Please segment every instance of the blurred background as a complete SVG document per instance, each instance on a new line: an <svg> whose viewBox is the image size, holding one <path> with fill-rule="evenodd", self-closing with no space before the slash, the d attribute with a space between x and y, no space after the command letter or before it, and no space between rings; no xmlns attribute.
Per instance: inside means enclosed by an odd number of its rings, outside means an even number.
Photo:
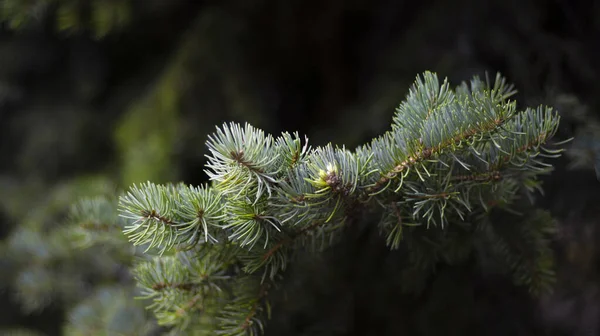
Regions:
<svg viewBox="0 0 600 336"><path fill-rule="evenodd" d="M207 135L224 121L248 122L268 132L295 131L307 135L314 146L331 142L353 148L388 129L394 109L403 99L416 75L429 69L457 84L476 75L501 73L518 88L519 107L545 104L556 107L563 118L557 139L576 138L544 183L545 194L537 201L558 220L560 230L554 245L558 262L558 281L554 294L535 300L505 279L473 275L470 269L442 270L438 280L429 285L428 297L407 298L398 294L392 261L377 236L360 246L341 246L338 254L300 264L293 273L304 278L287 285L303 296L274 314L270 335L600 335L600 24L600 2L557 0L425 0L421 1L383 0L223 0L219 1L163 0L0 0L0 335L146 335L159 331L134 296L123 255L102 248L82 253L68 248L62 230L68 208L81 197L113 194L133 184L147 181L198 184L207 180L203 169ZM93 315L101 317L95 330L77 324ZM129 330L113 332L106 324L128 324Z"/></svg>

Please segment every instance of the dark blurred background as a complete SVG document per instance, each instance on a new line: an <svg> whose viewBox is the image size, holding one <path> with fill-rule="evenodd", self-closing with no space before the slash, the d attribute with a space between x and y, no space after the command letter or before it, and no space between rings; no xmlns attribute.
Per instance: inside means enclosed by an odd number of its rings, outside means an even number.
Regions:
<svg viewBox="0 0 600 336"><path fill-rule="evenodd" d="M42 275L23 288L23 265L16 233L26 226L30 233L52 231L71 202L89 190L78 184L83 177L103 178L122 190L133 183L180 181L197 185L207 179L203 171L206 138L216 125L229 121L246 121L269 132L296 131L307 135L315 146L332 142L352 148L389 128L393 112L417 74L429 69L457 84L476 75L501 73L517 87L519 107L541 104L554 105L563 116L558 139L576 138L544 184L546 192L539 202L559 220L560 233L554 243L558 261L558 285L554 294L535 301L503 279L479 278L465 270L442 272L440 284L430 284L431 292L444 297L440 304L425 304L423 298L400 302L394 296L393 277L387 275L386 257L379 247L364 247L344 270L310 264L310 271L321 276L311 284L291 284L314 294L312 302L300 302L273 322L273 335L600 335L600 182L598 178L600 151L600 1L537 0L444 0L404 1L382 0L253 0L192 1L188 0L2 0L2 26L0 30L0 239L4 241L0 264L1 282L0 327L29 328L50 335L58 335L71 301L58 298L51 284L43 294L36 287L54 275ZM22 304L44 295L42 302ZM22 234L18 238L31 243L32 237Z"/></svg>

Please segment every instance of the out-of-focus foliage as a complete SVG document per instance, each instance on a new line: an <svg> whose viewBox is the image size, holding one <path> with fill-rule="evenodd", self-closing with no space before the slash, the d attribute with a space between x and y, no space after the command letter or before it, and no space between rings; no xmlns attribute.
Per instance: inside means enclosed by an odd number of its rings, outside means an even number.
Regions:
<svg viewBox="0 0 600 336"><path fill-rule="evenodd" d="M569 149L568 154L570 161L568 168L573 169L586 171L595 170L599 182L600 180L600 120L597 115L590 112L588 106L583 105L576 96L563 94L554 97L558 107L562 112L563 116L568 120L574 129L574 140Z"/></svg>
<svg viewBox="0 0 600 336"><path fill-rule="evenodd" d="M116 284L117 285L102 286L97 288L87 297L71 309L67 317L67 324L64 331L64 335L95 335L99 336L106 335L120 335L124 336L147 335L151 335L157 331L156 325L153 320L148 317L146 312L134 298L141 295L135 289L127 286Z"/></svg>
<svg viewBox="0 0 600 336"><path fill-rule="evenodd" d="M105 74L98 76L97 71L105 71L103 56L95 54L87 41L74 51L70 66L82 65L73 69L74 91L80 95L68 108L55 102L61 95L34 100L32 113L10 118L11 129L22 128L28 133L19 133L19 141L25 142L13 166L22 177L4 176L1 202L8 221L14 229L2 243L4 269L2 281L24 312L37 314L50 306L66 307L70 319L63 331L77 334L95 325L100 335L127 321L110 319L111 315L119 316L119 305L135 314L146 316L143 303L133 299L134 291L118 286L128 286L129 273L126 267L132 261L131 246L115 244L123 237L120 230L105 230L107 224L116 224L111 203L104 196L115 195L116 186L110 180L126 184L147 179L167 181L178 178L181 147L192 144L191 140L198 139L222 117L212 105L200 113L186 114L180 112L199 95L194 91L201 87L208 97L223 95L225 101L233 103L230 108L232 116L245 116L254 121L264 117L258 113L256 97L242 92L241 88L250 84L242 77L248 75L235 69L242 65L226 50L235 44L236 37L243 32L242 25L220 9L198 13L196 21L173 50L160 76L148 86L141 89L139 98L124 100L120 92L108 108L117 108L125 111L114 121L98 119L99 108L94 104L104 88ZM92 157L88 162L98 162L112 154L105 151L112 145L89 143L88 138L94 142L115 141L117 164L94 167L100 177L55 183L53 176L64 174L65 162L74 162L75 170L82 169L75 156L85 152ZM94 299L82 300L96 292L122 294L122 303L114 305L98 304ZM55 103L60 117L45 121L41 109L49 109ZM72 225L81 209L86 208L85 214L90 217L77 219L85 228ZM9 104L23 98L7 94L6 99ZM202 150L187 155L191 159L202 158ZM36 23L31 22L19 29L26 32ZM99 318L91 321L86 314L91 311ZM85 34L85 30L69 29L74 34ZM99 286L111 285L115 288L108 292ZM22 70L27 70L31 62L22 62ZM70 213L65 213L71 204L76 204ZM214 36L215 29L221 32L220 36ZM112 137L110 127L116 125ZM215 79L223 85L215 85ZM200 120L213 122L204 124Z"/></svg>
<svg viewBox="0 0 600 336"><path fill-rule="evenodd" d="M121 234L122 224L116 211L115 187L105 178L94 176L71 181L55 187L48 193L36 193L40 198L32 211L18 214L22 220L0 245L5 265L1 280L4 286L10 287L21 309L27 313L38 313L52 304L68 307L69 320L66 326L68 334L77 335L81 333L99 335L115 334L124 335L139 335L143 329L153 330L156 326L147 316L142 302L134 300L133 284L127 267L132 264L136 252ZM118 318L126 318L127 313L132 320L118 326ZM108 285L116 288L106 290L103 286ZM26 198L33 202L33 194ZM110 299L111 293L117 295Z"/></svg>
<svg viewBox="0 0 600 336"><path fill-rule="evenodd" d="M31 25L38 25L40 19L47 16L52 18L56 31L74 33L81 31L91 31L94 36L100 38L116 30L124 28L132 20L132 0L88 0L84 1L72 0L1 0L0 19L7 22L12 29L24 29Z"/></svg>
<svg viewBox="0 0 600 336"><path fill-rule="evenodd" d="M28 329L20 328L15 328L11 329L0 329L0 334L4 335L15 336L46 336L42 333L38 332Z"/></svg>
<svg viewBox="0 0 600 336"><path fill-rule="evenodd" d="M249 83L237 60L238 55L229 55L227 51L237 48L233 45L243 32L243 24L221 11L210 9L199 13L184 34L177 41L177 45L158 77L139 99L132 103L121 118L115 132L115 138L119 151L121 181L122 185L144 182L149 180L166 182L175 180L180 176L177 165L172 163L186 150L198 152L185 155L202 157L204 148L186 148L186 144L192 144L196 141L201 142L203 136L212 130L211 122L219 122L227 117L238 119L246 117L255 122L269 124L264 115L260 113L260 106L255 96L240 92L242 88L250 90ZM214 97L200 102L195 111L185 113L186 107L191 99L212 95L222 95L227 104L232 104L224 109L209 105Z"/></svg>

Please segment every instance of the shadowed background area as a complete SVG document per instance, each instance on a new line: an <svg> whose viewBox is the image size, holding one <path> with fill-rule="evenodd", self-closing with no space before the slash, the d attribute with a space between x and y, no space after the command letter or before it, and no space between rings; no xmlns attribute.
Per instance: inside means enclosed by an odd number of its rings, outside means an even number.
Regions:
<svg viewBox="0 0 600 336"><path fill-rule="evenodd" d="M435 1L351 0L310 1L232 0L216 1L158 0L1 0L0 64L0 331L62 336L69 311L91 297L98 283L118 283L125 278L118 256L110 260L58 250L60 243L46 239L59 227L70 204L84 195L121 189L143 181L201 183L207 180L204 171L207 135L225 121L247 122L268 132L297 131L317 146L331 142L353 148L388 129L393 112L417 74L429 69L457 84L476 75L502 73L519 91L516 98L522 105L548 104L557 108L562 118L558 139L576 138L544 184L546 193L537 201L558 219L560 229L554 245L558 263L555 294L535 300L506 279L476 274L471 266L441 269L424 296L400 295L393 265L404 257L388 250L378 232L368 232L319 258L301 261L289 271L286 303L274 313L268 335L600 335L600 204L600 95L600 4L594 1L476 0ZM119 289L101 294L99 301L112 302Z"/></svg>

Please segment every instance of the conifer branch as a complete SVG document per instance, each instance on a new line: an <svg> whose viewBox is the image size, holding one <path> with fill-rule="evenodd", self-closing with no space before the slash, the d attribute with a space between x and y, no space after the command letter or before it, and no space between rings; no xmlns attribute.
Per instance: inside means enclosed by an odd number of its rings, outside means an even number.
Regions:
<svg viewBox="0 0 600 336"><path fill-rule="evenodd" d="M441 84L435 74L427 72L416 80L405 100L396 110L391 130L354 151L330 145L312 148L296 134L283 133L277 139L250 125L225 124L209 137L207 174L213 182L210 186L158 185L150 183L132 187L119 201L121 216L129 221L123 230L131 242L169 254L195 256L183 262L172 256L159 256L138 266L136 274L146 296L154 300L152 307L163 324L185 328L192 319L206 321L218 335L250 335L262 333L264 320L258 313L270 308L266 298L269 289L284 272L293 254L309 249L321 249L331 245L347 221L358 219L365 212L382 214L379 228L391 249L405 249L408 254L405 273L422 280L441 263L453 264L463 261L476 249L480 224L494 207L509 212L522 190L541 189L537 175L549 172L552 166L544 160L560 156L561 149L548 149L546 145L556 132L559 121L557 114L546 106L517 112L516 103L508 100L516 91L498 74L493 84L476 78L453 89L445 79ZM546 227L531 225L520 228L511 227L502 238L493 227L489 231L490 246L508 263L517 283L531 286L534 293L548 289L551 275ZM533 254L526 255L503 242L527 239ZM411 288L423 287L414 282Z"/></svg>

